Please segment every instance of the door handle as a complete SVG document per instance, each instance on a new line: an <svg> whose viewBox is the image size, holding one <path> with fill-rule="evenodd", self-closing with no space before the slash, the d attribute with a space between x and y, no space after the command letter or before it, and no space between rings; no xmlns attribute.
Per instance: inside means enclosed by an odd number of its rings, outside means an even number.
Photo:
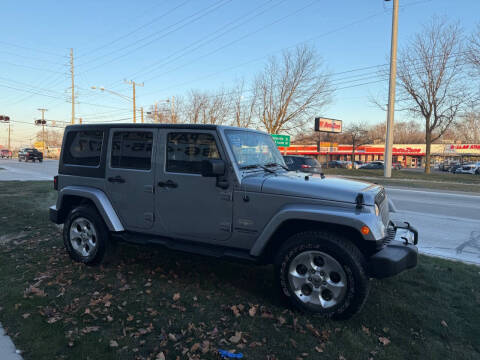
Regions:
<svg viewBox="0 0 480 360"><path fill-rule="evenodd" d="M167 180L166 182L158 182L158 186L160 187L164 187L177 188L178 186L179 185L175 182L171 180Z"/></svg>
<svg viewBox="0 0 480 360"><path fill-rule="evenodd" d="M112 182L121 183L125 183L125 179L124 179L120 176L116 176L114 177L110 177L107 179L108 181L114 183Z"/></svg>

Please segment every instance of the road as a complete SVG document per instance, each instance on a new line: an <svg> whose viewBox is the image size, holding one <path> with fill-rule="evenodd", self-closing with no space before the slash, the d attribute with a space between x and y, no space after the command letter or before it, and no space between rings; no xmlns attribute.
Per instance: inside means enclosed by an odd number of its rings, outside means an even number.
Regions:
<svg viewBox="0 0 480 360"><path fill-rule="evenodd" d="M391 214L391 219L408 221L419 230L419 249L422 253L480 264L480 195L464 193L417 189L417 190L386 187L387 194L392 200L397 209L396 213Z"/></svg>
<svg viewBox="0 0 480 360"><path fill-rule="evenodd" d="M53 160L45 159L42 163L36 162L35 163L29 162L20 162L16 159L0 159L0 168L5 169L0 171L0 181L20 180L22 181L45 180L53 180L53 176L57 174L58 170L58 160Z"/></svg>
<svg viewBox="0 0 480 360"><path fill-rule="evenodd" d="M436 190L411 189L391 187L387 187L387 194L393 201L397 209L396 213L391 214L392 219L408 221L419 230L420 236L419 249L422 253L474 263L480 264L480 196L473 193L459 193ZM51 180L58 170L58 161L52 160L46 160L42 163L20 163L16 160L0 160L0 166L5 170L0 170L0 181L11 180Z"/></svg>

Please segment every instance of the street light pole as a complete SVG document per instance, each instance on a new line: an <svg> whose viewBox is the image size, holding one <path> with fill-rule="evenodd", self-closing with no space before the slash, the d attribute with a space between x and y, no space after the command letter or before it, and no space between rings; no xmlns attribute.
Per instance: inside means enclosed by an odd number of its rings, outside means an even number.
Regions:
<svg viewBox="0 0 480 360"><path fill-rule="evenodd" d="M391 48L390 68L389 89L389 93L388 110L386 132L386 138L384 154L384 177L390 178L392 170L392 155L393 139L394 117L395 97L396 75L397 49L398 18L399 0L393 0L392 25Z"/></svg>

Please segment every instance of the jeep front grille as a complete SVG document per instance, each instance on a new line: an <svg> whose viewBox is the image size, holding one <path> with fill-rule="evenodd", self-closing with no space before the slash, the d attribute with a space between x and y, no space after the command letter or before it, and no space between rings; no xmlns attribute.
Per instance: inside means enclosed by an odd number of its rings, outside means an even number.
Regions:
<svg viewBox="0 0 480 360"><path fill-rule="evenodd" d="M386 199L385 189L384 191L383 187L377 194L375 197L375 204L379 207L380 213L381 218L384 225L387 226L389 222L389 215L388 202Z"/></svg>

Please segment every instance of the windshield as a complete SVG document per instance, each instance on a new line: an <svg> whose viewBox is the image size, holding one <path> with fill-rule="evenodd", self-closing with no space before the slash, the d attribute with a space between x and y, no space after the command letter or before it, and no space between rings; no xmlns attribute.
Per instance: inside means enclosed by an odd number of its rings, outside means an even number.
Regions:
<svg viewBox="0 0 480 360"><path fill-rule="evenodd" d="M305 158L305 164L310 166L313 167L320 167L320 165L316 159L310 158Z"/></svg>
<svg viewBox="0 0 480 360"><path fill-rule="evenodd" d="M239 168L262 166L274 163L285 166L284 160L270 135L248 131L236 130L229 130L225 132L231 149L234 155Z"/></svg>

